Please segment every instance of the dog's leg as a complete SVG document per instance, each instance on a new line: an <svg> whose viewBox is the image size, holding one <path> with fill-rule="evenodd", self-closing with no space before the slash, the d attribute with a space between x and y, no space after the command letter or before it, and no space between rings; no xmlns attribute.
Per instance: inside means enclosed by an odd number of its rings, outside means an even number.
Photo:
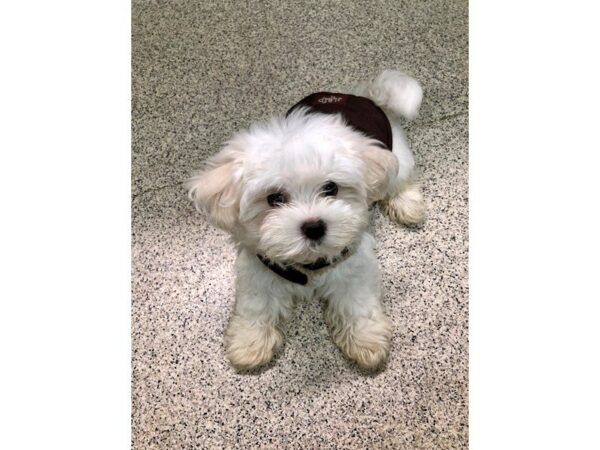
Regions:
<svg viewBox="0 0 600 450"><path fill-rule="evenodd" d="M387 359L389 351L391 335L391 324L379 307L374 307L367 313L359 315L349 315L340 310L340 302L331 302L327 310L326 319L331 329L334 341L344 354L357 363L360 367L368 369L375 369L381 366ZM354 297L353 301L365 301Z"/></svg>
<svg viewBox="0 0 600 450"><path fill-rule="evenodd" d="M417 182L413 180L408 180L398 186L394 194L390 195L382 201L382 206L385 213L393 220L401 224L412 226L422 224L426 217L426 207L424 199L419 186Z"/></svg>
<svg viewBox="0 0 600 450"><path fill-rule="evenodd" d="M267 278L272 274L266 274L263 268L257 265L258 258L242 253L237 260L236 303L225 334L225 344L227 355L232 365L239 369L251 369L268 363L283 343L283 334L278 327L280 321L288 315L292 302L292 298L281 289L277 289L278 284Z"/></svg>
<svg viewBox="0 0 600 450"><path fill-rule="evenodd" d="M356 255L335 270L339 272L332 277L332 284L329 288L328 301L325 317L331 331L333 340L346 356L355 361L359 366L369 369L375 369L379 367L386 361L389 351L392 331L390 322L384 313L380 300L381 295L378 264L372 247L374 239L369 235L363 242Z"/></svg>

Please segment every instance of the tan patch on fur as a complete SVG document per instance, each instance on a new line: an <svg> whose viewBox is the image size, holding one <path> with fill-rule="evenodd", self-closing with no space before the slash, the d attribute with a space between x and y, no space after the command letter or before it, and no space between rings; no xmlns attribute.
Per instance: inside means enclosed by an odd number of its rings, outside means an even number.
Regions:
<svg viewBox="0 0 600 450"><path fill-rule="evenodd" d="M283 335L280 330L270 323L261 323L244 319L238 315L233 315L230 321L225 336L226 353L232 365L239 369L251 369L268 363L272 358L283 342Z"/></svg>
<svg viewBox="0 0 600 450"><path fill-rule="evenodd" d="M365 177L368 193L368 202L370 203L381 200L385 197L393 183L398 172L398 161L391 151L379 147L374 145L370 145L361 152L361 156L366 165Z"/></svg>
<svg viewBox="0 0 600 450"><path fill-rule="evenodd" d="M345 318L328 310L326 314L326 320L331 330L333 340L346 356L357 363L361 367L367 369L377 369L386 361L389 353L392 330L389 320L383 313L379 312L370 317Z"/></svg>
<svg viewBox="0 0 600 450"><path fill-rule="evenodd" d="M198 209L205 211L208 215L211 222L216 226L225 230L230 231L236 226L238 218L239 208L239 186L233 181L233 172L235 168L235 161L229 161L200 173L192 178L186 183L186 187L189 191L189 197L195 204Z"/></svg>
<svg viewBox="0 0 600 450"><path fill-rule="evenodd" d="M416 182L408 182L399 193L386 199L383 204L383 211L392 219L399 223L410 226L418 225L424 222L426 217L426 207L424 199L419 186Z"/></svg>

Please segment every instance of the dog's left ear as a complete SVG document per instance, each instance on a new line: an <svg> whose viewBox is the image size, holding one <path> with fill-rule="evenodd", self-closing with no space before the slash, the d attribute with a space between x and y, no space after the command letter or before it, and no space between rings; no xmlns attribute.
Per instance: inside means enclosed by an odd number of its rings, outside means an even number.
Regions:
<svg viewBox="0 0 600 450"><path fill-rule="evenodd" d="M237 225L239 213L239 201L241 193L241 181L239 177L241 162L241 153L229 145L207 161L205 169L201 171L184 184L190 198L194 203L197 209L205 212L212 223L223 230L231 232Z"/></svg>
<svg viewBox="0 0 600 450"><path fill-rule="evenodd" d="M360 155L365 164L365 172L364 174L366 183L368 203L372 203L383 199L393 190L396 180L399 168L398 160L394 154L390 151L374 145L370 145L360 151Z"/></svg>

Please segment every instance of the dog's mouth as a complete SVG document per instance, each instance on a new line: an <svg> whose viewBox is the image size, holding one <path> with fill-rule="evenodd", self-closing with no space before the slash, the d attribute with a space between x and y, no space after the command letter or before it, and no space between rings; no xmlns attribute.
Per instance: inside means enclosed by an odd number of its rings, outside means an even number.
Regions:
<svg viewBox="0 0 600 450"><path fill-rule="evenodd" d="M345 260L353 254L356 246L352 245L344 248L339 254L332 256L321 256L314 260L306 263L306 259L300 261L296 260L283 259L273 258L264 253L258 252L258 255L261 260L284 267L298 269L302 271L308 271L315 272L329 269L335 266Z"/></svg>
<svg viewBox="0 0 600 450"><path fill-rule="evenodd" d="M322 268L337 264L346 258L346 257L350 252L350 248L346 246L338 256L334 258L330 258L322 257L318 259L311 263L301 264L302 268L313 271L322 269Z"/></svg>

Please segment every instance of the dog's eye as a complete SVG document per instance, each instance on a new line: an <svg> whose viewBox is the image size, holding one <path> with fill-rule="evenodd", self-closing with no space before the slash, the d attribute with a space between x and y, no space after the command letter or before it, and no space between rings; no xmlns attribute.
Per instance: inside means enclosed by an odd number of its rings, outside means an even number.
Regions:
<svg viewBox="0 0 600 450"><path fill-rule="evenodd" d="M337 195L338 191L338 187L336 183L332 181L328 181L322 186L321 190L323 195L326 196L333 196Z"/></svg>
<svg viewBox="0 0 600 450"><path fill-rule="evenodd" d="M282 204L286 203L286 198L284 194L280 192L276 192L278 193L274 193L267 196L267 200L270 206L278 206Z"/></svg>

